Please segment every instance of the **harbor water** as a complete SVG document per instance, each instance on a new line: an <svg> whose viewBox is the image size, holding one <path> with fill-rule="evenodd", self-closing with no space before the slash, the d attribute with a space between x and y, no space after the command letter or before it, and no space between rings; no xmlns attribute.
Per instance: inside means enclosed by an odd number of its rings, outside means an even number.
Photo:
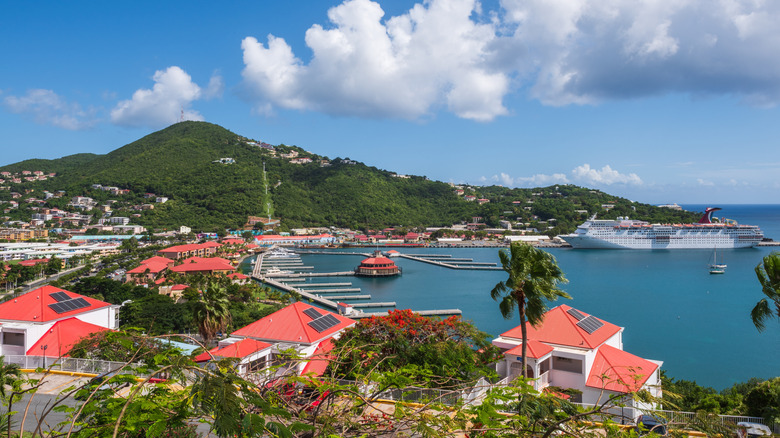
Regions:
<svg viewBox="0 0 780 438"><path fill-rule="evenodd" d="M572 300L561 300L553 305L564 303L624 328L624 349L641 357L663 361L667 375L679 379L693 380L702 385L721 389L753 377L767 378L780 376L780 322L776 319L770 321L765 331L759 334L750 318L750 310L763 296L754 270L764 257L780 246L718 251L728 266L724 275L710 275L707 266L712 256L712 250L576 250L564 248L549 249L570 281L562 287L572 296ZM502 271L454 270L395 257L396 263L403 268L403 275L391 278L340 277L336 280L310 279L306 282L349 281L361 289L360 295L370 294L372 302L396 302L398 309L428 310L457 308L462 310L462 316L493 337L518 325L517 316L507 321L501 316L497 303L490 298L490 290L507 275ZM732 205L723 207L722 215L744 224L760 225L766 236L780 241L780 205ZM460 258L472 258L476 262L499 262L497 248L395 248L406 254L448 254ZM362 260L360 255L304 255L301 260L319 272L352 270ZM685 205L686 210L703 211L706 205Z"/></svg>

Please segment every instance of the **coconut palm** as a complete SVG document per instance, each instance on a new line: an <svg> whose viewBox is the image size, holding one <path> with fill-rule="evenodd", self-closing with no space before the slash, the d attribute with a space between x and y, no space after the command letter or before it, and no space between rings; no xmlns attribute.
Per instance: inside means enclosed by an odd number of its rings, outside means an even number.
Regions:
<svg viewBox="0 0 780 438"><path fill-rule="evenodd" d="M762 291L765 297L760 300L751 311L751 318L754 324L759 331L763 331L766 327L766 321L772 317L776 317L780 318L780 252L773 252L763 258L763 262L758 264L755 269L758 279L762 286Z"/></svg>
<svg viewBox="0 0 780 438"><path fill-rule="evenodd" d="M534 327L541 322L547 309L547 302L556 300L560 297L571 298L568 294L559 288L559 284L567 282L554 257L550 254L527 244L515 243L510 246L509 251L505 250L498 251L503 270L509 275L508 279L500 282L492 289L491 296L494 300L499 301L499 307L503 317L510 320L516 308L521 322L522 342L522 365L523 375L526 376L527 350L527 333L526 320Z"/></svg>
<svg viewBox="0 0 780 438"><path fill-rule="evenodd" d="M226 290L216 283L210 283L198 301L193 304L193 318L197 325L200 334L206 346L215 337L217 333L225 330L231 319L228 296Z"/></svg>

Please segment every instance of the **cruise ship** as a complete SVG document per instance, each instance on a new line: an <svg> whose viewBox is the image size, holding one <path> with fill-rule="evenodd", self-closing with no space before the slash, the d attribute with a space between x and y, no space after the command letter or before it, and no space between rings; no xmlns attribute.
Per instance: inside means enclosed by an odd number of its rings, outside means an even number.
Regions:
<svg viewBox="0 0 780 438"><path fill-rule="evenodd" d="M712 213L721 208L708 208L698 223L688 224L650 224L644 221L632 220L627 217L619 217L615 220L596 220L595 216L578 227L575 233L559 236L574 248L603 249L701 249L726 248L746 248L756 246L764 238L759 226L739 225L734 221L725 219L719 222L712 222Z"/></svg>

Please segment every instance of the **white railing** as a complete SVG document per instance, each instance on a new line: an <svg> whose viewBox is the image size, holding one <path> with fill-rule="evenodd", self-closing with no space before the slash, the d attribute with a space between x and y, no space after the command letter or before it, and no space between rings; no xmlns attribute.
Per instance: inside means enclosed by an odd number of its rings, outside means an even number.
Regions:
<svg viewBox="0 0 780 438"><path fill-rule="evenodd" d="M5 364L17 364L24 369L33 369L40 368L97 375L122 369L126 364L122 362L107 361L91 359L82 359L66 357L38 356L24 355L5 355ZM125 370L129 373L139 374L131 370Z"/></svg>

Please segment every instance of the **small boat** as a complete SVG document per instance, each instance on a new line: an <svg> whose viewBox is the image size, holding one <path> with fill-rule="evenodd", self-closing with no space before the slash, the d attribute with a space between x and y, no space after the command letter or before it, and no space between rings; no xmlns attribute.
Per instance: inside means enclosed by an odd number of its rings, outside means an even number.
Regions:
<svg viewBox="0 0 780 438"><path fill-rule="evenodd" d="M724 262L723 264L722 256L719 264L717 257L717 249L715 248L713 252L712 262L709 266L709 274L724 274L727 266Z"/></svg>

